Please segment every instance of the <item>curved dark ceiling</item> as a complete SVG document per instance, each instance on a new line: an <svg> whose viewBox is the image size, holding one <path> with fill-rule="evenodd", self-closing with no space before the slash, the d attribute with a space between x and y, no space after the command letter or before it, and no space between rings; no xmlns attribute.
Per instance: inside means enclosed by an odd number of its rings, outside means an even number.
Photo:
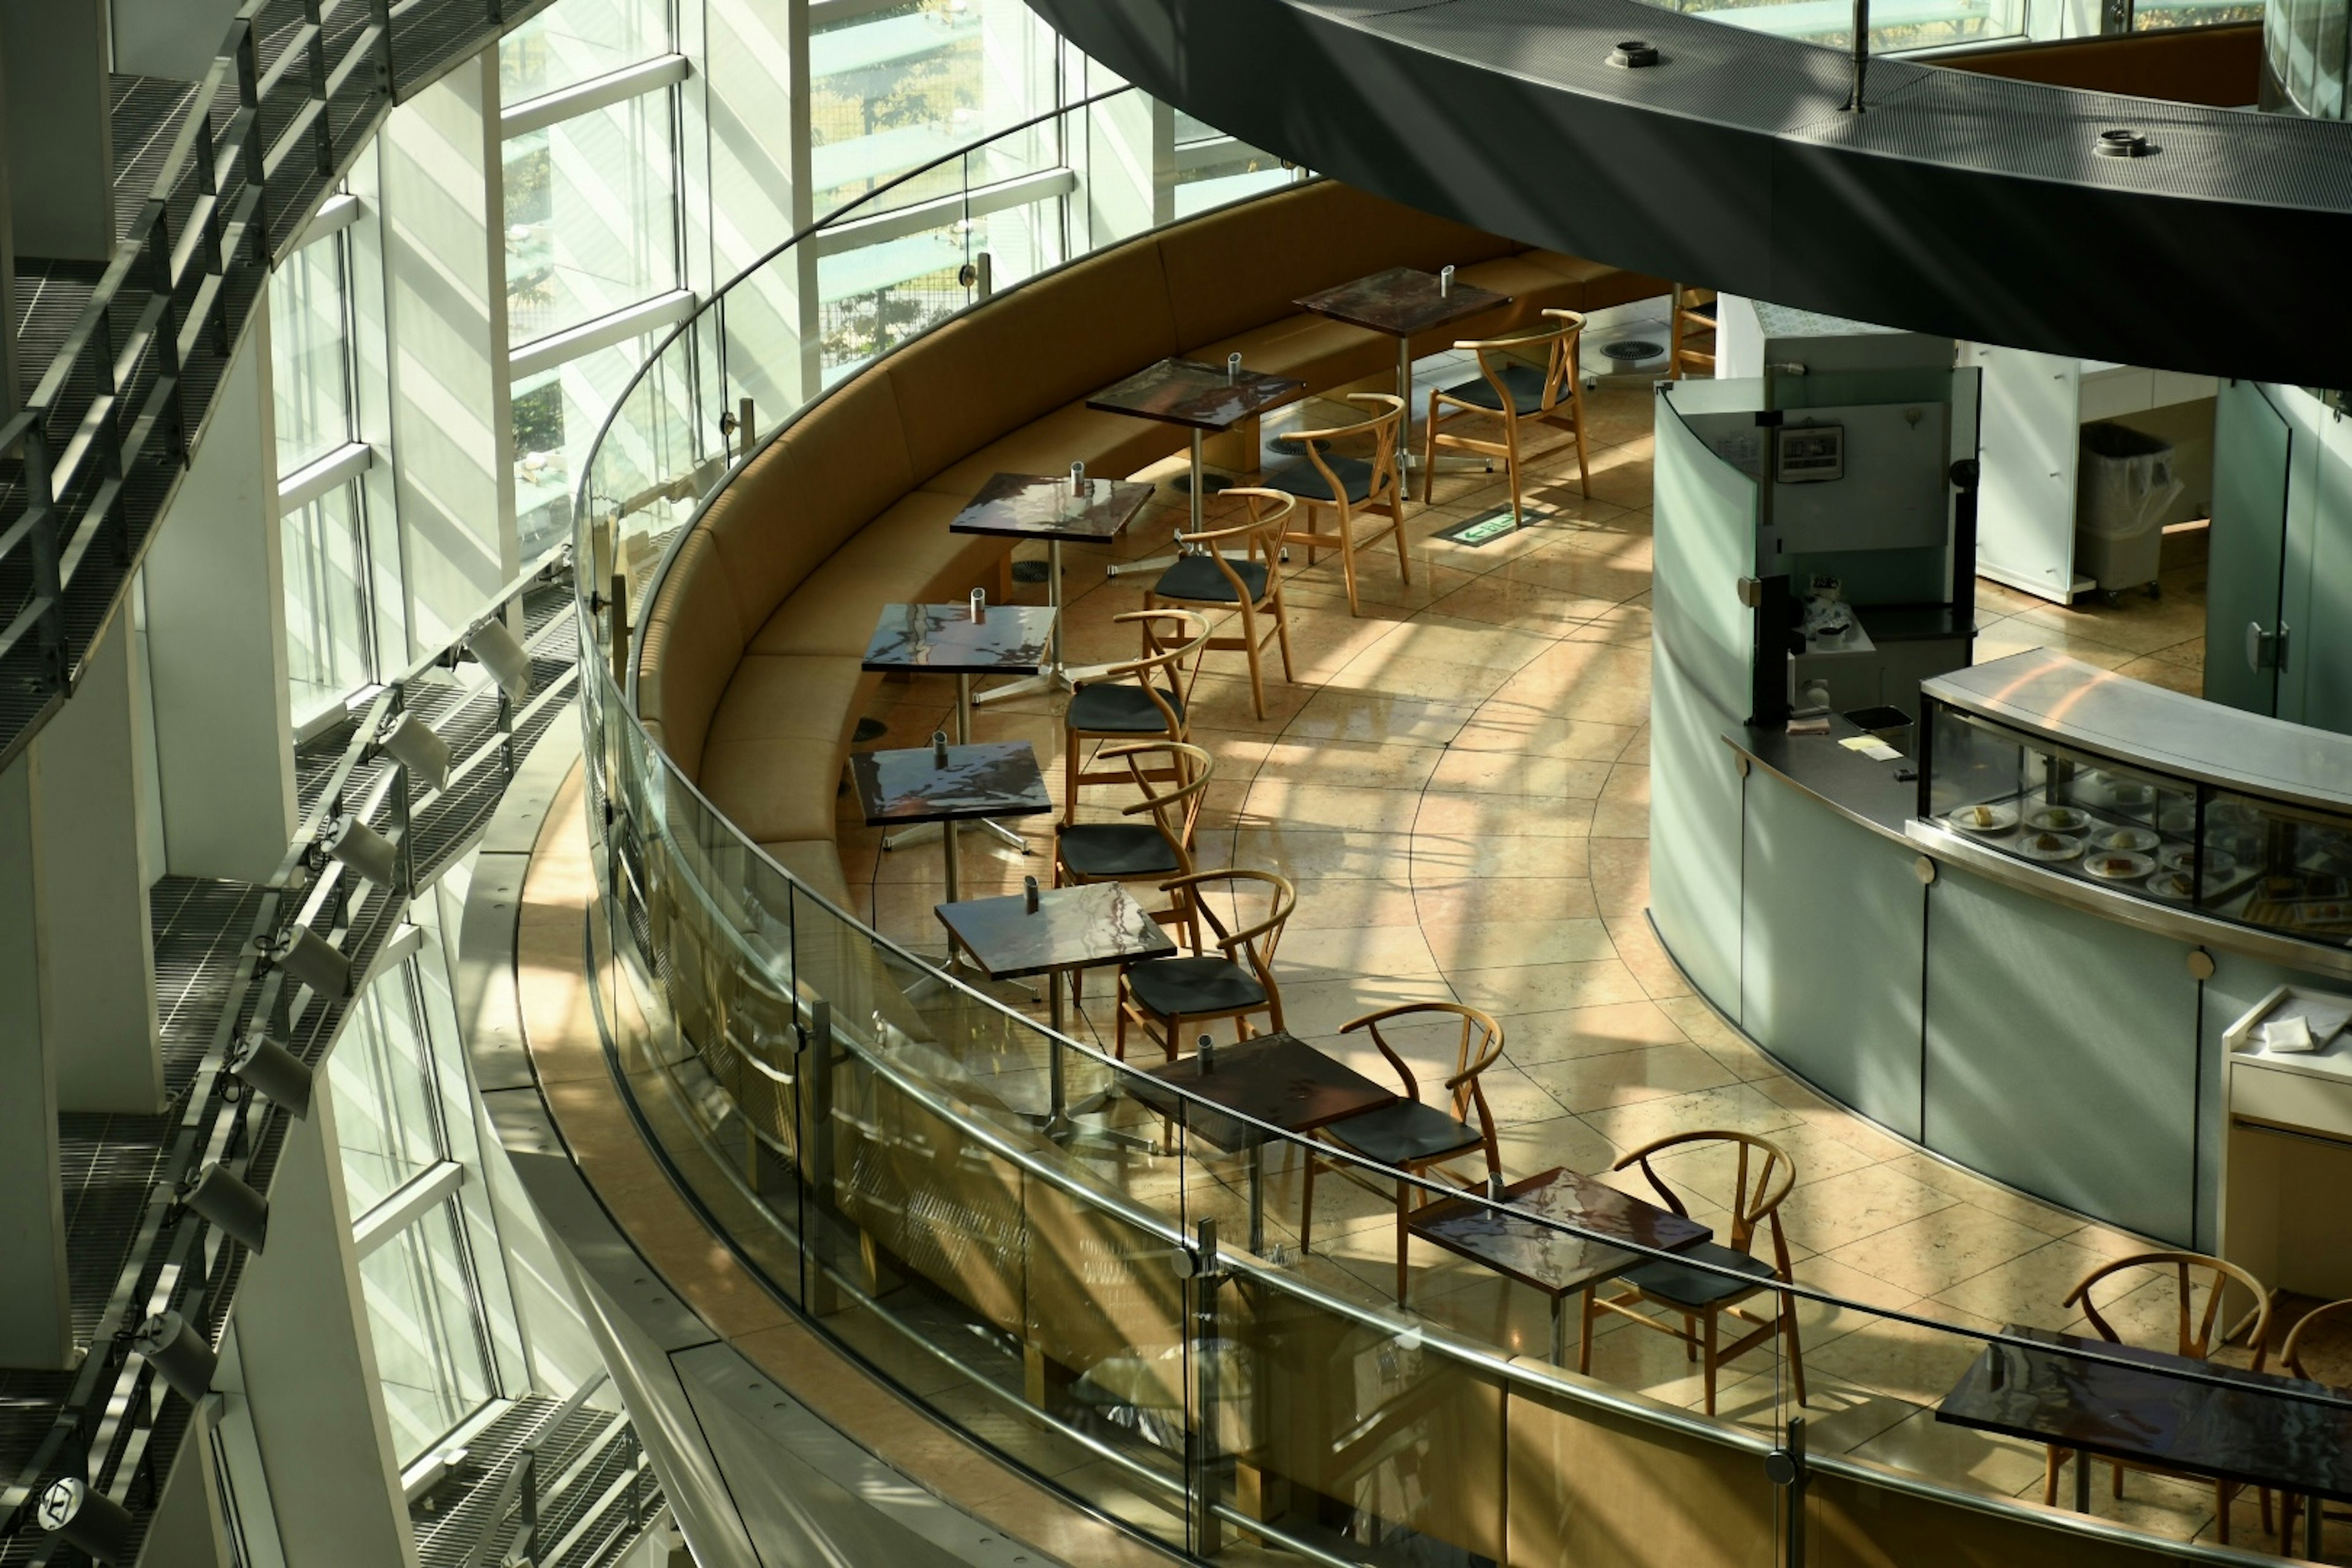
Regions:
<svg viewBox="0 0 2352 1568"><path fill-rule="evenodd" d="M1029 0L1032 6L1088 54L1150 92L1257 146L1405 203L1546 247L1793 306L1988 342L2187 371L2341 388L2352 346L2352 126L2087 92L1887 59L1871 65L1867 113L1843 113L1850 69L1843 54L1622 0ZM2143 132L2158 151L2134 160L2095 155L2096 133L2116 126ZM1664 65L1628 71L1605 63L1614 42L1632 37L1658 44Z"/></svg>

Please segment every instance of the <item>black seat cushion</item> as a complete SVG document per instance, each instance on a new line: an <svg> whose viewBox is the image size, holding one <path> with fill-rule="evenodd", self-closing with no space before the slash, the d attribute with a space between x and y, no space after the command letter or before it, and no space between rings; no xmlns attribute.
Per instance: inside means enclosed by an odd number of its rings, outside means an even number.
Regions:
<svg viewBox="0 0 2352 1568"><path fill-rule="evenodd" d="M1329 484L1308 458L1299 458L1265 472L1262 487L1296 496L1304 500L1329 504L1334 499ZM1324 459L1352 505L1365 501L1370 496L1373 471L1371 463L1364 459L1328 457Z"/></svg>
<svg viewBox="0 0 2352 1568"><path fill-rule="evenodd" d="M1710 321L1716 320L1717 313L1717 301L1711 300L1706 302L1684 307L1686 313L1701 316Z"/></svg>
<svg viewBox="0 0 2352 1568"><path fill-rule="evenodd" d="M1541 411L1546 376L1544 371L1519 362L1509 362L1500 368L1500 377L1513 402L1514 413L1527 415ZM1444 396L1480 408L1499 412L1503 406L1492 384L1483 377L1444 390ZM1563 383L1560 394L1564 400L1570 388Z"/></svg>
<svg viewBox="0 0 2352 1568"><path fill-rule="evenodd" d="M1062 828L1057 840L1061 860L1073 874L1088 879L1108 879L1173 874L1180 869L1177 855L1165 836L1154 824L1117 823L1113 824L1082 824Z"/></svg>
<svg viewBox="0 0 2352 1568"><path fill-rule="evenodd" d="M1086 686L1074 695L1066 711L1066 723L1071 730L1098 733L1167 733L1167 719L1140 687L1119 680ZM1162 688L1161 694L1181 718L1183 712L1182 701L1174 692Z"/></svg>
<svg viewBox="0 0 2352 1568"><path fill-rule="evenodd" d="M1219 956L1157 959L1132 966L1127 973L1131 994L1147 1011L1160 1017L1216 1016L1263 1006L1267 997L1255 976L1237 963Z"/></svg>
<svg viewBox="0 0 2352 1568"><path fill-rule="evenodd" d="M1391 1167L1442 1158L1479 1147L1482 1141L1479 1132L1444 1110L1415 1100L1401 1100L1393 1105L1347 1119L1328 1128L1328 1135L1346 1148Z"/></svg>
<svg viewBox="0 0 2352 1568"><path fill-rule="evenodd" d="M1684 1266L1678 1262L1653 1261L1624 1272L1620 1278L1654 1300L1680 1307L1701 1308L1745 1294L1755 1289L1754 1283ZM1703 1242L1680 1251L1679 1257L1697 1259L1739 1272L1752 1281L1774 1278L1773 1268L1764 1261L1715 1243Z"/></svg>
<svg viewBox="0 0 2352 1568"><path fill-rule="evenodd" d="M1237 602L1233 584L1213 559L1206 554L1188 553L1180 556L1153 586L1152 593L1160 598L1229 604ZM1265 595L1268 575L1267 566L1262 561L1229 559L1228 563L1247 588L1253 605Z"/></svg>

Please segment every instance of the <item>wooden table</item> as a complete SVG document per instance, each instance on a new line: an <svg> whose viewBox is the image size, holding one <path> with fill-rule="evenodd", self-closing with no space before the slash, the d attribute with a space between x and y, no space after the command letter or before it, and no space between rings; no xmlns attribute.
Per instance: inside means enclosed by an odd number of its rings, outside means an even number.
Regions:
<svg viewBox="0 0 2352 1568"><path fill-rule="evenodd" d="M1309 311L1396 338L1398 345L1398 395L1406 405L1399 428L1397 455L1400 486L1408 467L1412 400L1411 341L1416 334L1511 304L1514 298L1415 268L1397 267L1296 300L1294 303Z"/></svg>
<svg viewBox="0 0 2352 1568"><path fill-rule="evenodd" d="M2143 1462L2221 1481L2275 1489L2310 1499L2352 1501L2352 1404L2318 1384L2064 1333L2011 1325L2006 1334L2053 1346L2079 1348L2136 1365L2117 1365L2002 1344L1989 1344L1937 1409L1939 1421L2075 1450L2074 1507L2089 1512L2089 1454ZM2321 1510L2314 1500L2308 1507L2310 1556L2318 1556ZM2200 1373L2200 1382L2172 1374Z"/></svg>
<svg viewBox="0 0 2352 1568"><path fill-rule="evenodd" d="M1072 685L1065 668L1061 623L1063 572L1061 548L1064 542L1107 542L1123 531L1154 492L1151 485L1091 478L1075 482L1066 475L1048 477L998 472L948 524L950 532L1022 539L1043 539L1047 542L1049 601L1053 622L1045 673L992 690L978 700L984 703L1037 692L1069 689Z"/></svg>
<svg viewBox="0 0 2352 1568"><path fill-rule="evenodd" d="M971 740L971 679L980 675L1034 675L1045 668L1045 652L1059 616L1055 608L1022 605L982 605L982 619L974 620L971 605L885 605L860 667L866 671L906 673L923 671L952 674L956 679L955 742L967 745ZM898 848L935 829L944 832L944 824L913 827L885 837L885 848ZM980 825L1015 848L1028 852L1024 839L992 818Z"/></svg>
<svg viewBox="0 0 2352 1568"><path fill-rule="evenodd" d="M1031 743L1020 742L856 752L849 758L853 782L867 826L882 826L936 822L943 826L947 895L951 901L961 895L955 825L961 821L1043 815L1054 809Z"/></svg>
<svg viewBox="0 0 2352 1568"><path fill-rule="evenodd" d="M1117 882L1109 882L1040 890L1037 910L1027 909L1025 893L938 905L934 910L954 943L992 979L1006 980L1045 975L1048 983L1050 1023L1056 1037L1066 1031L1062 984L1067 972L1173 954L1176 947L1155 920ZM1049 1043L1049 1108L1045 1125L1049 1136L1064 1136L1076 1129L1073 1118L1094 1107L1069 1108L1059 1037Z"/></svg>
<svg viewBox="0 0 2352 1568"><path fill-rule="evenodd" d="M1264 1144L1270 1139L1260 1127L1218 1115L1218 1110L1231 1112L1297 1135L1395 1103L1399 1095L1296 1037L1281 1032L1213 1048L1213 1069L1203 1072L1198 1055L1146 1069L1131 1086L1134 1097L1219 1149L1248 1154L1250 1251L1264 1252Z"/></svg>
<svg viewBox="0 0 2352 1568"><path fill-rule="evenodd" d="M1190 533L1202 532L1202 497L1205 484L1202 448L1202 434L1223 431L1306 390L1304 381L1170 357L1089 396L1087 407L1185 426L1190 428ZM1112 575L1169 564L1168 559L1115 564Z"/></svg>
<svg viewBox="0 0 2352 1568"><path fill-rule="evenodd" d="M1554 1363L1565 1364L1564 1306L1569 1297L1648 1260L1643 1256L1601 1239L1569 1234L1561 1226L1662 1251L1678 1251L1712 1239L1712 1228L1633 1196L1601 1181L1562 1168L1555 1168L1504 1186L1497 1198L1515 1211L1507 1214L1471 1198L1444 1198L1408 1212L1407 1234L1483 1265L1549 1298Z"/></svg>

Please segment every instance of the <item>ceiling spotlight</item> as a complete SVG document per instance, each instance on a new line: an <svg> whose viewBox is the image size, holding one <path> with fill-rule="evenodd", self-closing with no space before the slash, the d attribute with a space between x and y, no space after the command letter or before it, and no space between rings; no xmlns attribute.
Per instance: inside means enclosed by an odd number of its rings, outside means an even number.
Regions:
<svg viewBox="0 0 2352 1568"><path fill-rule="evenodd" d="M58 1536L102 1564L121 1563L134 1525L131 1514L118 1503L79 1478L67 1477L55 1480L43 1491L36 1507L43 1530Z"/></svg>
<svg viewBox="0 0 2352 1568"><path fill-rule="evenodd" d="M296 925L273 939L265 952L270 963L322 996L340 1000L350 993L351 962L345 954L305 926Z"/></svg>
<svg viewBox="0 0 2352 1568"><path fill-rule="evenodd" d="M177 1311L167 1310L150 1317L133 1338L133 1348L150 1363L163 1380L191 1405L199 1404L210 1391L217 1359L202 1336Z"/></svg>
<svg viewBox="0 0 2352 1568"><path fill-rule="evenodd" d="M450 745L412 710L404 710L396 715L378 738L379 748L406 769L413 780L430 789L439 789L446 782L452 756Z"/></svg>
<svg viewBox="0 0 2352 1568"><path fill-rule="evenodd" d="M181 1202L205 1220L257 1254L262 1251L268 1226L267 1200L216 1162L205 1167L183 1191Z"/></svg>
<svg viewBox="0 0 2352 1568"><path fill-rule="evenodd" d="M475 629L467 638L467 647L502 688L512 703L520 704L531 690L531 669L529 653L501 621L489 620Z"/></svg>
<svg viewBox="0 0 2352 1568"><path fill-rule="evenodd" d="M307 1119L312 1089L312 1071L281 1044L257 1028L240 1038L231 1048L226 1066L236 1078L298 1118Z"/></svg>
<svg viewBox="0 0 2352 1568"><path fill-rule="evenodd" d="M331 822L320 845L326 855L381 887L395 887L398 879L398 853L393 842L353 815L348 813Z"/></svg>

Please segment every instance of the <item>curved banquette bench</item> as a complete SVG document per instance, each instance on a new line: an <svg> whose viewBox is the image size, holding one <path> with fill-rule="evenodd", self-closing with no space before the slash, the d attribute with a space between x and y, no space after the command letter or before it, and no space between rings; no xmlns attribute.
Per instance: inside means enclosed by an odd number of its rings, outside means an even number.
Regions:
<svg viewBox="0 0 2352 1568"><path fill-rule="evenodd" d="M1416 354L1536 321L1546 307L1589 310L1663 293L1664 281L1499 237L1323 179L1216 210L1038 276L952 318L834 388L780 430L717 492L665 563L646 617L637 668L636 709L650 735L715 806L789 870L845 904L835 840L835 794L855 722L875 681L859 665L882 604L955 601L978 585L1003 598L1007 541L950 533L947 522L996 471L1061 472L1077 459L1097 476L1126 476L1175 453L1188 438L1179 426L1087 409L1086 396L1171 353L1216 363L1239 351L1247 368L1295 377L1319 392L1359 381L1393 381L1394 340L1297 310L1296 298L1392 266L1457 267L1457 279L1511 296L1511 304L1415 341Z"/></svg>

